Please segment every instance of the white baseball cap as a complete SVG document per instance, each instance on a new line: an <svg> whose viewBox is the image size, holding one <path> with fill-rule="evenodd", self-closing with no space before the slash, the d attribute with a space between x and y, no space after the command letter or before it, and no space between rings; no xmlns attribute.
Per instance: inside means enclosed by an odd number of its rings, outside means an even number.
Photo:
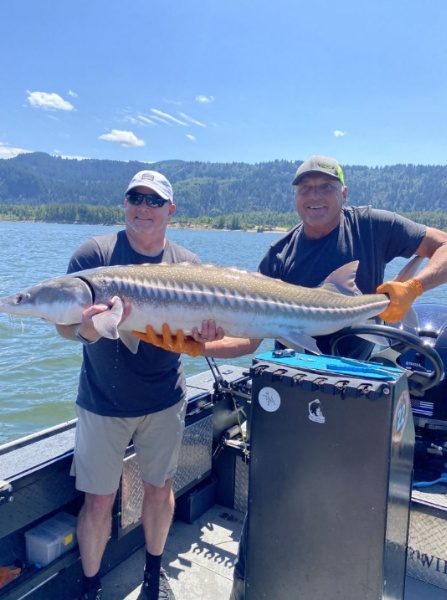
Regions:
<svg viewBox="0 0 447 600"><path fill-rule="evenodd" d="M128 186L126 192L127 193L135 187L142 186L149 188L159 194L161 198L173 202L173 191L170 182L161 174L155 171L148 170L144 170L135 174Z"/></svg>

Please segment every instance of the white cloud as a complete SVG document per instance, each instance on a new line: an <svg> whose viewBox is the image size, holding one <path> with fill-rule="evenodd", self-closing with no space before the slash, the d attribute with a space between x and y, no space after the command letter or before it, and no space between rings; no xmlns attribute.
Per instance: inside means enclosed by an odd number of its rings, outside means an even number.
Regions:
<svg viewBox="0 0 447 600"><path fill-rule="evenodd" d="M31 92L27 90L28 97L27 100L32 107L37 108L41 108L45 110L59 110L70 111L74 109L74 106L69 102L65 100L59 95L55 93L37 92Z"/></svg>
<svg viewBox="0 0 447 600"><path fill-rule="evenodd" d="M194 135L186 134L186 136L185 137L194 142L196 141L196 137Z"/></svg>
<svg viewBox="0 0 447 600"><path fill-rule="evenodd" d="M186 120L191 123L202 127L207 127L207 125L196 120L186 114L182 112L179 112L179 115Z"/></svg>
<svg viewBox="0 0 447 600"><path fill-rule="evenodd" d="M148 118L143 115L138 115L137 119L142 122L146 124L153 125L155 124L154 121Z"/></svg>
<svg viewBox="0 0 447 600"><path fill-rule="evenodd" d="M3 142L0 142L0 159L6 159L13 158L20 154L31 153L39 150L26 150L24 149L11 147L7 144ZM51 155L60 157L65 159L80 160L84 160L88 158L83 156L64 155L57 149L55 149Z"/></svg>
<svg viewBox="0 0 447 600"><path fill-rule="evenodd" d="M334 136L337 137L343 137L348 134L347 133L346 131L334 130L333 133Z"/></svg>
<svg viewBox="0 0 447 600"><path fill-rule="evenodd" d="M130 115L129 115L119 120L128 123L130 123L134 125L139 124L138 120L137 118Z"/></svg>
<svg viewBox="0 0 447 600"><path fill-rule="evenodd" d="M112 129L110 133L99 136L99 139L114 143L118 143L122 146L129 147L137 147L144 146L145 142L135 136L132 132Z"/></svg>
<svg viewBox="0 0 447 600"><path fill-rule="evenodd" d="M151 115L151 118L157 121L158 122L171 126L172 126L172 123L155 115Z"/></svg>
<svg viewBox="0 0 447 600"><path fill-rule="evenodd" d="M214 97L212 96L197 95L195 98L196 101L200 103L210 103L214 101Z"/></svg>
<svg viewBox="0 0 447 600"><path fill-rule="evenodd" d="M79 161L84 160L88 160L88 158L83 156L65 155L61 153L58 149L55 149L51 155L54 156L65 159L70 160L77 160Z"/></svg>
<svg viewBox="0 0 447 600"><path fill-rule="evenodd" d="M143 113L139 113L131 114L130 109L125 108L124 112L124 116L119 118L120 122L130 123L134 125L151 125L151 126L156 124L152 119L154 118L153 115L148 115Z"/></svg>
<svg viewBox="0 0 447 600"><path fill-rule="evenodd" d="M6 159L13 158L20 154L33 152L32 151L19 148L10 147L10 146L2 142L0 142L0 159Z"/></svg>
<svg viewBox="0 0 447 600"><path fill-rule="evenodd" d="M167 119L175 123L183 126L187 126L187 124L183 122L169 114L161 111L157 109L152 108L151 111L153 113L157 116L162 118L163 119Z"/></svg>
<svg viewBox="0 0 447 600"><path fill-rule="evenodd" d="M74 98L77 98L78 96L79 95L75 92L71 90L67 91L68 95Z"/></svg>

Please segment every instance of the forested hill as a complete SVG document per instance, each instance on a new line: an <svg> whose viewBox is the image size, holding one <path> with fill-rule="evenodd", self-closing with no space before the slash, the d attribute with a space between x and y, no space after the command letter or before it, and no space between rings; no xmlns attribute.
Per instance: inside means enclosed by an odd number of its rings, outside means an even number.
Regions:
<svg viewBox="0 0 447 600"><path fill-rule="evenodd" d="M294 209L292 179L300 161L277 160L258 164L194 162L174 160L155 163L127 162L104 160L72 160L41 153L31 153L0 161L0 206L11 205L87 205L111 207L122 206L126 184L137 171L150 168L164 173L173 185L178 218L182 219L211 218L245 213L292 213ZM440 213L447 212L447 166L399 165L372 168L344 165L345 179L349 189L349 203L359 205L371 204L376 207L407 213L422 212Z"/></svg>

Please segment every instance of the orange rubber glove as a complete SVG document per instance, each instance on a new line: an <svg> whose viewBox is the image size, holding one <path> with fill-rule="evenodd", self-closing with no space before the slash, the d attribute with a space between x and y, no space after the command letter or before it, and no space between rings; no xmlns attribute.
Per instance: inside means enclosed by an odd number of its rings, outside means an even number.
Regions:
<svg viewBox="0 0 447 600"><path fill-rule="evenodd" d="M376 289L376 293L389 295L390 301L390 305L379 315L385 322L395 323L401 320L405 315L411 306L414 300L423 293L422 283L416 279L410 279L404 282L399 282L395 281L385 282Z"/></svg>
<svg viewBox="0 0 447 600"><path fill-rule="evenodd" d="M12 566L0 566L0 588L2 588L15 579L19 576L21 572L21 568L16 568Z"/></svg>
<svg viewBox="0 0 447 600"><path fill-rule="evenodd" d="M193 357L199 356L203 353L204 345L200 342L195 341L192 337L188 336L185 338L183 330L177 330L176 335L172 335L169 325L165 323L162 326L162 334L160 335L155 332L153 328L149 325L146 326L146 333L142 333L137 331L132 331L132 335L145 342L153 344L155 346L171 352L180 353L184 353Z"/></svg>

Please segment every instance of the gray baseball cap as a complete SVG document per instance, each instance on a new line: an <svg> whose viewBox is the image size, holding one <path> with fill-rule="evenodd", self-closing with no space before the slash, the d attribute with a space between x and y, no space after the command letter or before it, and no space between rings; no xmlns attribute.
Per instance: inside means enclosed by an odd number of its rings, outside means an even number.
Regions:
<svg viewBox="0 0 447 600"><path fill-rule="evenodd" d="M291 185L297 185L301 179L310 173L323 173L339 180L344 187L344 178L342 169L336 160L332 158L320 155L315 155L303 162L298 169Z"/></svg>

